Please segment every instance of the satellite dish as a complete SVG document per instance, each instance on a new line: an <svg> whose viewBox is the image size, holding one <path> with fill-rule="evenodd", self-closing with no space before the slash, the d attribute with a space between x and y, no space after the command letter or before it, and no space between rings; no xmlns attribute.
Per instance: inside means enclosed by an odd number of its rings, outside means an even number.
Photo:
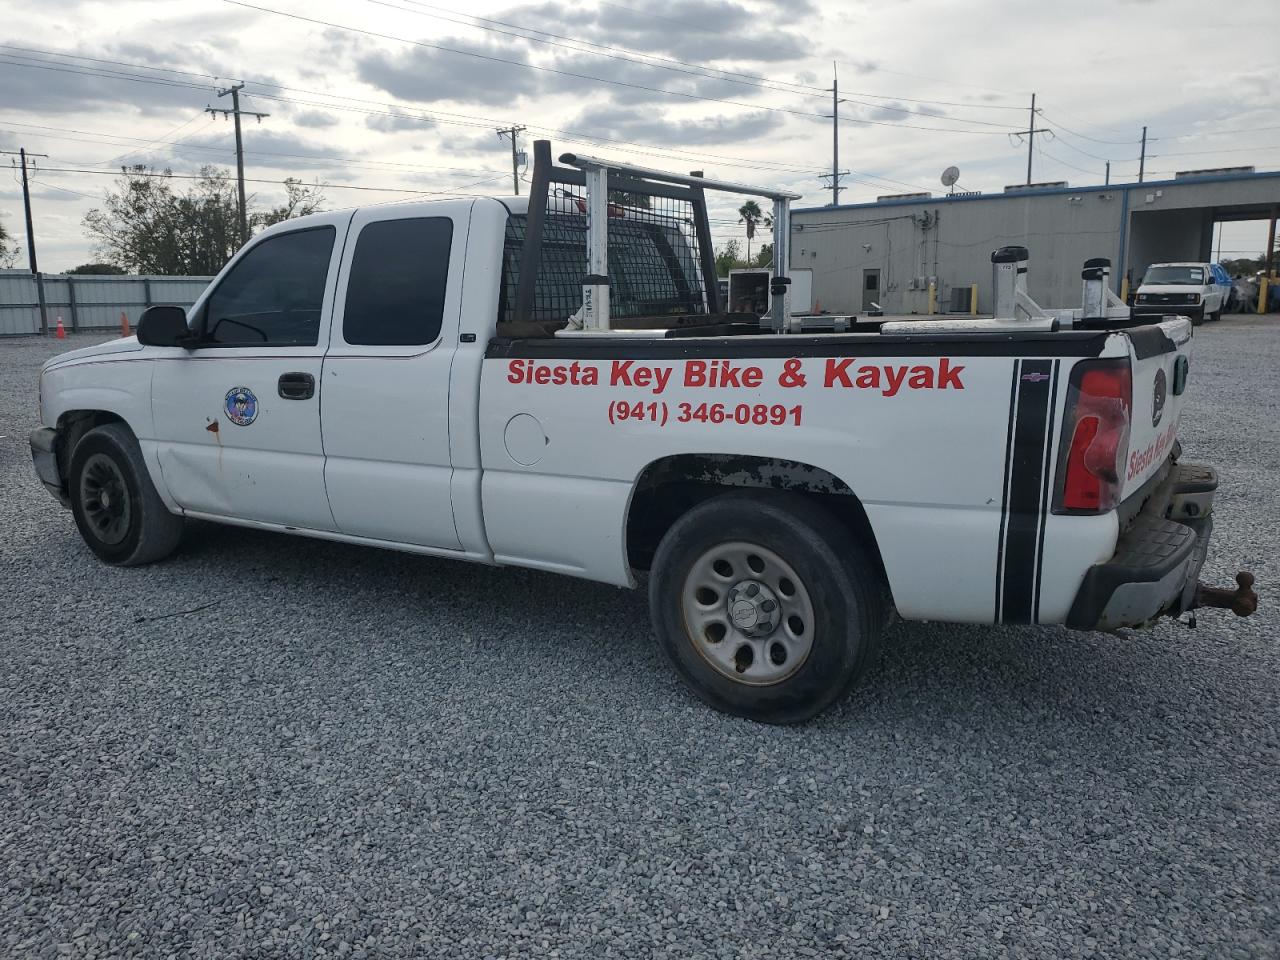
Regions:
<svg viewBox="0 0 1280 960"><path fill-rule="evenodd" d="M946 168L941 175L941 182L944 186L951 187L958 181L960 173L958 166L953 165Z"/></svg>

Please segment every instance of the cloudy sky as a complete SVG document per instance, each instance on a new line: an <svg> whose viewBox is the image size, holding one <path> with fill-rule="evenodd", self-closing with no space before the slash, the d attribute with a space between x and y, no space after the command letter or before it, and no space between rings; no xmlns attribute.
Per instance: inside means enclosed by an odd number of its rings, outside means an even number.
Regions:
<svg viewBox="0 0 1280 960"><path fill-rule="evenodd" d="M449 194L510 193L510 149L494 132L499 125L526 124L522 144L547 136L555 149L597 153L653 166L795 188L806 195L802 206L830 201L818 174L831 168L830 86L833 60L840 70L840 164L851 172L843 203L916 190L944 191L937 179L947 165L959 165L962 189L996 191L1025 179L1030 93L1039 107L1034 179L1101 184L1108 159L1113 181L1136 180L1141 127L1149 126L1149 179L1186 169L1252 164L1260 170L1280 167L1280 58L1254 27L1274 22L1274 0L1239 0L1225 19L1190 1L1061 3L831 0L534 0L525 4L487 0L116 0L100 2L0 2L0 146L48 154L38 160L33 197L41 268L58 271L93 258L81 221L124 163L144 163L188 174L209 163L234 171L233 128L203 111L228 82L246 82L242 108L271 114L245 128L246 174L263 203L279 198L286 175L322 181L331 208ZM18 239L25 236L16 171L0 181L0 220ZM1256 224L1228 228L1222 252L1257 253L1266 235ZM717 243L739 233L729 208L713 211Z"/></svg>

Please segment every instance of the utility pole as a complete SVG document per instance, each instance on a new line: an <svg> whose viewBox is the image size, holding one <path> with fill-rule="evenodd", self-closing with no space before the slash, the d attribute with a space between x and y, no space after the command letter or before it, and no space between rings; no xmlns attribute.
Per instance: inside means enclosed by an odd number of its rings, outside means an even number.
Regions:
<svg viewBox="0 0 1280 960"><path fill-rule="evenodd" d="M1036 128L1036 94L1032 93L1031 97L1030 122L1028 130L1009 133L1010 138L1024 135L1028 137L1028 149L1026 182L1028 186L1032 183L1033 169L1033 157L1034 137L1035 133L1044 133L1049 132L1047 128Z"/></svg>
<svg viewBox="0 0 1280 960"><path fill-rule="evenodd" d="M29 269L36 285L41 319L41 335L48 335L48 320L44 288L38 269L35 246L27 167L27 157L48 157L43 154L30 154L23 147L17 151L0 151L0 154L17 155L20 159L29 263Z"/></svg>
<svg viewBox="0 0 1280 960"><path fill-rule="evenodd" d="M832 206L838 206L840 190L846 189L839 185L841 177L850 175L850 171L839 169L838 110L839 101L838 92L837 64L833 60L833 112L832 116L833 124L833 152L832 173L819 175L819 179L825 181L830 180L829 188L832 192Z"/></svg>
<svg viewBox="0 0 1280 960"><path fill-rule="evenodd" d="M241 122L242 114L256 117L259 122L270 114L250 111L241 111L239 100L239 92L246 85L242 82L217 92L218 98L231 94L233 106L230 110L206 106L206 112L233 117L235 130L238 192L238 208L240 239L242 245L249 240L247 217Z"/></svg>
<svg viewBox="0 0 1280 960"><path fill-rule="evenodd" d="M497 132L498 138L509 137L511 142L512 156L513 188L515 196L520 196L519 181L518 138L518 134L526 130L526 126L514 125L509 128L499 128Z"/></svg>
<svg viewBox="0 0 1280 960"><path fill-rule="evenodd" d="M1032 93L1031 98L1029 131L1028 132L1028 151L1026 183L1029 187L1032 181L1032 173L1033 151L1036 117L1036 110L1035 106L1036 94Z"/></svg>
<svg viewBox="0 0 1280 960"><path fill-rule="evenodd" d="M837 64L833 60L833 86L832 90L833 96L833 158L831 179L832 201L832 206L839 206L839 193L841 189L839 182L841 174L839 167L839 151L838 128L839 116L838 79Z"/></svg>
<svg viewBox="0 0 1280 960"><path fill-rule="evenodd" d="M1147 139L1147 126L1143 126L1142 131L1140 160L1140 164L1138 176L1138 183L1144 182L1145 162Z"/></svg>
<svg viewBox="0 0 1280 960"><path fill-rule="evenodd" d="M1105 177L1105 181L1104 185L1109 185L1110 181L1110 161L1106 161L1105 164L1106 168Z"/></svg>

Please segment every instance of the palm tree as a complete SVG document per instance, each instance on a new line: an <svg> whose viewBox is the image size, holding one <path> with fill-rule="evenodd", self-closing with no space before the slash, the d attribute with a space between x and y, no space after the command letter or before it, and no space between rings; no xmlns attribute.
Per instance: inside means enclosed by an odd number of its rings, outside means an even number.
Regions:
<svg viewBox="0 0 1280 960"><path fill-rule="evenodd" d="M748 200L739 208L740 222L746 224L747 250L747 262L751 263L751 244L756 232L757 223L771 229L773 223L772 216L763 214L756 200Z"/></svg>

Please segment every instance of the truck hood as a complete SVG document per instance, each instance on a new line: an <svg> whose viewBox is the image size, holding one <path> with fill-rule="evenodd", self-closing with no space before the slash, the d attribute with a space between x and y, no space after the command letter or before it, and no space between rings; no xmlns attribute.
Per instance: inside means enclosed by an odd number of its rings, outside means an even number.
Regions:
<svg viewBox="0 0 1280 960"><path fill-rule="evenodd" d="M132 353L141 350L142 346L138 341L136 335L66 352L58 355L45 362L43 366L44 371L72 362L95 358L99 358L119 354Z"/></svg>

